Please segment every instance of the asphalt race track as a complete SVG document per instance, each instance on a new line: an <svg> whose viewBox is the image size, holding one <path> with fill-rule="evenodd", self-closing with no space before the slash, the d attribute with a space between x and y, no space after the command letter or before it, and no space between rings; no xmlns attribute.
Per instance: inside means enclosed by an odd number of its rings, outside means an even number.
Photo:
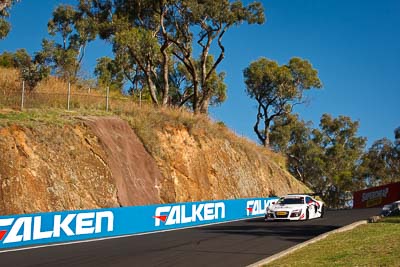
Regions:
<svg viewBox="0 0 400 267"><path fill-rule="evenodd" d="M262 218L181 230L91 242L7 252L0 253L0 266L18 267L25 266L121 266L246 266L323 233L369 217L379 213L380 209L361 209L356 210L328 211L325 218L302 222L264 222Z"/></svg>

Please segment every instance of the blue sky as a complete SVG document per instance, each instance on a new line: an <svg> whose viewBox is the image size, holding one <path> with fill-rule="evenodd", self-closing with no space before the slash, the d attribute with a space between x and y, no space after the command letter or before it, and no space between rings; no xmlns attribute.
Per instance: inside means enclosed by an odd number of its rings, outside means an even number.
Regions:
<svg viewBox="0 0 400 267"><path fill-rule="evenodd" d="M230 29L225 36L226 57L219 69L227 73L226 80L228 87L228 99L222 106L210 109L211 116L216 120L221 120L237 133L256 141L256 137L252 128L255 121L256 103L246 95L243 79L243 70L253 61L262 56L275 60L282 64L287 63L292 56L302 57L309 60L318 71L324 86L322 90L308 93L309 104L295 109L303 119L313 121L316 127L322 114L329 113L334 116L345 115L360 122L359 135L367 137L369 146L375 140L385 137L393 140L393 130L400 125L400 1L396 0L373 1L367 0L263 0L267 18L265 25L243 25ZM72 0L35 0L23 0L12 9L11 15L12 31L6 40L0 41L0 51L14 51L19 48L25 48L31 53L39 50L42 38L47 36L47 23L55 6L61 3L76 3ZM96 58L105 55L111 56L110 46L100 41L90 44L84 64L85 69L88 73L92 73Z"/></svg>

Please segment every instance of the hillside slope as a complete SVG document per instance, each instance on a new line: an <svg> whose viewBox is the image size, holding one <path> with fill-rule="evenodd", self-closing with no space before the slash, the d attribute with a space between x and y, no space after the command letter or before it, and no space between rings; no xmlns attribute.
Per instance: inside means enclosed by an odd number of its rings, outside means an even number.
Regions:
<svg viewBox="0 0 400 267"><path fill-rule="evenodd" d="M285 171L284 161L282 157L233 134L225 126L210 122L208 118L174 110L137 107L133 112L118 116L83 116L82 112L68 113L56 110L22 112L6 111L0 112L0 214L32 213L32 212L97 208L160 203L255 197L263 197L273 194L279 195L291 192L303 192L309 190Z"/></svg>

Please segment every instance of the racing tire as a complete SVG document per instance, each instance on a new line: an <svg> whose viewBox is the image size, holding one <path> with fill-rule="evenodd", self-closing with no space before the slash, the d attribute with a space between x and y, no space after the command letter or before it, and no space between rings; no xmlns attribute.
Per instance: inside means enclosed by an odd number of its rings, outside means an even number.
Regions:
<svg viewBox="0 0 400 267"><path fill-rule="evenodd" d="M322 205L321 209L321 213L320 218L323 218L325 215L325 205Z"/></svg>
<svg viewBox="0 0 400 267"><path fill-rule="evenodd" d="M306 212L306 216L305 220L309 220L309 209L307 208Z"/></svg>

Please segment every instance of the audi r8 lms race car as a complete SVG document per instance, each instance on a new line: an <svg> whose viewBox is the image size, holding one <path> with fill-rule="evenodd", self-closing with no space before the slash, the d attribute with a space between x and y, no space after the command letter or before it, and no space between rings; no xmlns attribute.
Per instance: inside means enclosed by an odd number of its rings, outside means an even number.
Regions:
<svg viewBox="0 0 400 267"><path fill-rule="evenodd" d="M281 198L274 204L266 208L265 219L266 221L277 220L305 220L323 217L325 210L325 206L323 202L315 199L308 195L304 194L298 194L294 195L287 195Z"/></svg>

